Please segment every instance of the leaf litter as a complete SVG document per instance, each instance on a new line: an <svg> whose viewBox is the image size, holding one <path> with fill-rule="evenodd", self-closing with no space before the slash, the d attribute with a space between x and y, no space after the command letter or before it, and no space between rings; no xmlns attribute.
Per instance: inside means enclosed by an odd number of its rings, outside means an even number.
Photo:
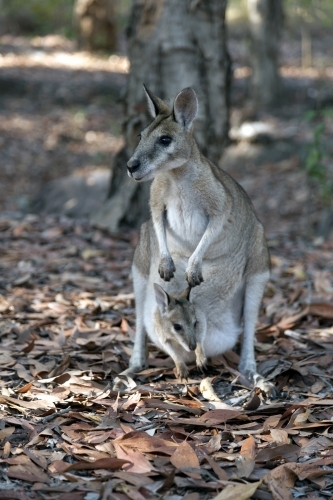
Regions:
<svg viewBox="0 0 333 500"><path fill-rule="evenodd" d="M280 397L271 401L259 390L254 390L237 369L239 350L211 359L205 376L192 365L186 385L175 378L172 361L151 345L148 366L134 380L125 376L123 390L113 391L111 382L129 363L135 331L134 299L130 275L130 267L137 236L135 231L114 235L93 228L86 223L61 218L26 215L1 217L0 350L1 393L0 398L0 498L27 499L97 500L212 499L218 500L312 498L330 498L333 492L333 377L332 276L322 270L332 268L332 244L324 243L320 246L291 245L282 239L271 244L272 275L265 295L257 332L256 355L259 371L276 385Z"/></svg>

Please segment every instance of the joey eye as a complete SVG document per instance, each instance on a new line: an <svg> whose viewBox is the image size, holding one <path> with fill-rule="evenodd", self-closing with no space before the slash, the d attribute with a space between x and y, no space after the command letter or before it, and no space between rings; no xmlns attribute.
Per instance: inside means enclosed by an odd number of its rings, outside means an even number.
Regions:
<svg viewBox="0 0 333 500"><path fill-rule="evenodd" d="M173 326L176 331L178 331L182 330L182 326L178 324L174 324Z"/></svg>
<svg viewBox="0 0 333 500"><path fill-rule="evenodd" d="M172 141L171 137L167 136L161 136L159 139L159 143L163 145L164 146L169 146Z"/></svg>
<svg viewBox="0 0 333 500"><path fill-rule="evenodd" d="M140 132L137 136L141 141L141 134Z"/></svg>
<svg viewBox="0 0 333 500"><path fill-rule="evenodd" d="M194 327L198 326L197 325L197 319L194 323Z"/></svg>

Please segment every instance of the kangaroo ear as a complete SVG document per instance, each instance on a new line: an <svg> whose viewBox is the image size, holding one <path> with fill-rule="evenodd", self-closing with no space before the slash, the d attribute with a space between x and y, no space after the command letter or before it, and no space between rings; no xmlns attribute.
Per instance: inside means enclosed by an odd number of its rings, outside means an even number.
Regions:
<svg viewBox="0 0 333 500"><path fill-rule="evenodd" d="M198 101L195 93L193 89L189 87L181 91L175 98L173 112L175 121L183 125L186 130L190 129L195 118L197 114L198 108Z"/></svg>
<svg viewBox="0 0 333 500"><path fill-rule="evenodd" d="M189 301L190 297L190 293L192 288L191 286L187 286L189 287L185 289L182 293L180 297Z"/></svg>
<svg viewBox="0 0 333 500"><path fill-rule="evenodd" d="M170 302L170 300L169 296L159 284L154 283L154 288L156 301L161 312L164 313L166 309Z"/></svg>
<svg viewBox="0 0 333 500"><path fill-rule="evenodd" d="M170 113L170 110L162 100L150 92L144 84L143 85L147 99L148 109L149 113L154 120L158 114L165 113Z"/></svg>

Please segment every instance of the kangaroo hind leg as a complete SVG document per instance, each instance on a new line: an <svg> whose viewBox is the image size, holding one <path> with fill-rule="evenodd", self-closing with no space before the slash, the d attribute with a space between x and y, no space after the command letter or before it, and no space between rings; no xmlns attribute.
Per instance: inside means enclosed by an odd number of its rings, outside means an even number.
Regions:
<svg viewBox="0 0 333 500"><path fill-rule="evenodd" d="M243 315L244 328L243 337L239 367L239 371L242 373L266 394L272 397L276 397L276 389L274 385L264 379L264 377L257 373L254 349L254 340L256 324L265 287L269 277L268 271L256 274L248 278L246 283L244 300Z"/></svg>
<svg viewBox="0 0 333 500"><path fill-rule="evenodd" d="M122 375L133 375L143 369L146 363L147 355L147 334L145 328L143 319L144 315L144 305L147 287L147 279L139 273L134 264L132 270L133 275L136 315L136 331L133 349L128 368L119 374ZM122 386L121 378L116 377L113 384L114 391L118 389Z"/></svg>

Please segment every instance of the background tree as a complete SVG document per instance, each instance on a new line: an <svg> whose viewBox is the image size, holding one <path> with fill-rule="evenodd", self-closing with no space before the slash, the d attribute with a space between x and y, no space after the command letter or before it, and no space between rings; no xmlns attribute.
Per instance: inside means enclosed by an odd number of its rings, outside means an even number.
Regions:
<svg viewBox="0 0 333 500"><path fill-rule="evenodd" d="M191 85L197 93L199 101L199 113L195 123L195 134L202 152L214 162L218 161L228 140L228 126L230 71L230 62L226 46L225 13L227 0L213 0L206 2L195 0L188 1L170 0L134 0L127 31L129 56L131 65L126 96L124 130L125 146L117 156L113 166L113 172L108 199L102 208L92 219L95 224L116 231L122 222L138 227L148 216L148 203L149 183L137 184L127 177L126 164L137 143L137 135L147 122L146 101L142 85L144 82L152 92L162 98L173 97L182 89Z"/></svg>
<svg viewBox="0 0 333 500"><path fill-rule="evenodd" d="M255 103L259 107L264 107L273 105L278 102L280 94L280 81L278 67L278 58L283 18L282 0L247 0L248 13L250 24L250 28L252 43L250 55L252 69L251 88L252 97Z"/></svg>
<svg viewBox="0 0 333 500"><path fill-rule="evenodd" d="M78 31L80 47L89 50L103 49L113 51L116 49L117 35L116 21L115 20L114 0L76 0L74 6L73 14L74 19L74 23Z"/></svg>

